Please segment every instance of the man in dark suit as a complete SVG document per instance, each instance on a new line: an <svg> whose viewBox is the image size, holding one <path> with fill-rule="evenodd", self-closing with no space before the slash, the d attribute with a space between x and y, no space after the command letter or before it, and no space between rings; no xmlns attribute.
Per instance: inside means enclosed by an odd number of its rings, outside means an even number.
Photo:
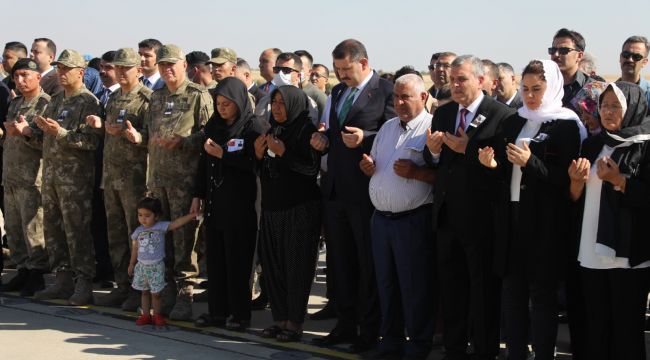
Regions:
<svg viewBox="0 0 650 360"><path fill-rule="evenodd" d="M51 64L56 58L56 45L51 39L45 38L35 38L31 48L31 57L38 65L41 76L40 84L44 92L45 92L49 95L53 95L62 90L62 88L59 83L57 74L54 68Z"/></svg>
<svg viewBox="0 0 650 360"><path fill-rule="evenodd" d="M475 348L475 359L495 359L499 350L499 301L500 283L492 268L494 233L492 206L497 189L497 181L494 175L482 168L478 160L478 149L487 146L493 146L499 140L497 134L502 121L514 111L481 92L484 80L482 60L470 55L456 57L451 66L450 81L452 102L438 108L432 121L432 130L428 133L427 146L429 150L424 152L425 161L437 169L433 211L433 225L437 232L437 244L444 328L444 343L447 353L447 360L468 359L466 351L469 333Z"/></svg>
<svg viewBox="0 0 650 360"><path fill-rule="evenodd" d="M342 82L332 89L332 104L329 119L329 129L324 133L313 133L311 145L318 151L328 151L328 175L322 186L325 201L326 231L328 242L328 272L333 271L337 280L334 287L338 317L337 325L329 335L316 341L324 345L352 342L352 351L359 352L371 349L377 343L380 323L378 299L371 248L369 222L373 209L368 192L369 179L359 170L359 163L364 153L369 153L376 133L384 122L396 116L392 101L393 87L391 83L382 79L369 66L365 46L357 40L348 39L337 45L332 53L335 70Z"/></svg>
<svg viewBox="0 0 650 360"><path fill-rule="evenodd" d="M512 108L517 109L523 105L523 103L517 87L516 77L514 71L514 70L510 64L504 62L497 64L498 70L498 82L495 90L496 100L507 105Z"/></svg>

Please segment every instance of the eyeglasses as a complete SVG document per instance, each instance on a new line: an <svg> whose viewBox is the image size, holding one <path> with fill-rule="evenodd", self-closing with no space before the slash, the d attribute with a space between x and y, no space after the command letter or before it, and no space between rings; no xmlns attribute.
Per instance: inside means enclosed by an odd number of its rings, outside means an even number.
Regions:
<svg viewBox="0 0 650 360"><path fill-rule="evenodd" d="M309 77L312 79L324 78L328 78L328 77L322 74L320 74L316 72L312 72L311 76Z"/></svg>
<svg viewBox="0 0 650 360"><path fill-rule="evenodd" d="M640 60L644 59L644 56L642 54L636 53L631 52L626 50L627 51L622 51L620 55L622 57L620 58L626 59L633 58L631 59L635 62L641 61Z"/></svg>
<svg viewBox="0 0 650 360"><path fill-rule="evenodd" d="M581 51L579 50L574 48L562 47L558 48L554 47L549 47L548 50L548 54L550 55L554 55L556 52L560 54L561 55L567 55L569 52L574 51Z"/></svg>
<svg viewBox="0 0 650 360"><path fill-rule="evenodd" d="M281 72L287 75L291 74L291 72L299 72L299 71L289 67L274 66L273 68L273 72L277 74L277 73Z"/></svg>
<svg viewBox="0 0 650 360"><path fill-rule="evenodd" d="M430 71L432 71L436 69L446 69L451 67L451 64L447 63L436 63L432 65L427 66Z"/></svg>

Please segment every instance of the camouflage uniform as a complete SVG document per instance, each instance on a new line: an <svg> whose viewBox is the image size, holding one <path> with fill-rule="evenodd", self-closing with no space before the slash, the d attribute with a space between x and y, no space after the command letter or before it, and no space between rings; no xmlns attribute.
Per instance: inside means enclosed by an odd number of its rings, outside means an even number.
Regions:
<svg viewBox="0 0 650 360"><path fill-rule="evenodd" d="M111 258L116 283L120 286L129 285L129 279L127 271L130 259L130 236L139 224L137 218L137 203L144 195L146 188L147 152L146 141L136 145L132 143L123 136L114 136L107 133L105 135L102 184L107 221L109 251ZM123 93L123 89L113 92L110 96L106 107L105 121L109 123L124 123L128 120L138 132L143 133L144 118L149 108L149 99L152 91L139 83L128 93Z"/></svg>
<svg viewBox="0 0 650 360"><path fill-rule="evenodd" d="M91 280L95 274L95 261L93 241L90 230L94 179L94 153L100 141L99 133L86 125L85 118L89 115L101 114L101 106L97 98L83 86L68 97L63 90L54 96L44 116L58 121L61 128L56 136L44 134L43 139L43 188L42 193L44 213L44 228L45 240L49 253L53 271L73 271L75 276Z"/></svg>
<svg viewBox="0 0 650 360"><path fill-rule="evenodd" d="M168 219L175 219L186 214L190 208L198 164L199 151L203 144L204 138L201 128L213 112L213 102L207 91L200 86L186 79L172 94L166 86L156 91L151 96L150 110L145 119L145 124L148 128L147 132L149 137L170 137L177 135L183 137L180 148L169 150L150 142L149 147L149 162L147 187L162 201L164 216ZM173 241L168 247L167 263L176 281L185 281L196 276L198 272L195 249L195 233L196 223L193 222L172 233Z"/></svg>
<svg viewBox="0 0 650 360"><path fill-rule="evenodd" d="M4 141L2 182L4 186L5 224L8 244L11 250L11 257L18 269L26 268L44 271L49 269L48 261L43 232L43 209L41 203L42 147L42 136L34 136L28 138L21 136L7 136ZM30 101L21 96L12 101L8 110L7 121L17 121L22 114L35 134L39 130L34 123L35 117L42 115L50 102L50 96L42 91Z"/></svg>

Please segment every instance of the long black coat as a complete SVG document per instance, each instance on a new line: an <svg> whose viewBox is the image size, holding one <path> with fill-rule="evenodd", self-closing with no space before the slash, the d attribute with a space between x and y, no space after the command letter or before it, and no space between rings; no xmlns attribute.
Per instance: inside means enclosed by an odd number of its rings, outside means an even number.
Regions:
<svg viewBox="0 0 650 360"><path fill-rule="evenodd" d="M515 143L517 137L527 120L516 114L505 120L503 131L503 140L498 143L495 149L500 183L499 200L495 213L497 234L495 245L495 267L498 274L503 275L514 269L527 271L528 276L534 278L560 275L566 257L569 235L571 201L569 197L569 187L570 181L567 170L572 160L578 157L580 146L580 137L578 125L573 121L557 120L544 123L529 145L531 156L522 171L518 209L518 223L512 223L510 188L513 165L506 157L505 150L508 143Z"/></svg>

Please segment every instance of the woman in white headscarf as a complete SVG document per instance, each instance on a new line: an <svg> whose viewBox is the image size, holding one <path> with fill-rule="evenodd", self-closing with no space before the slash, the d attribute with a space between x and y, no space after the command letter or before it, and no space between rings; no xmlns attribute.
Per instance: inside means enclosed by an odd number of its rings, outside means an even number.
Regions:
<svg viewBox="0 0 650 360"><path fill-rule="evenodd" d="M644 92L636 84L617 82L609 84L599 98L599 114L602 131L583 142L580 158L571 163L568 172L571 179L570 194L578 206L579 214L575 223L579 236L579 252L577 258L580 263L580 280L585 301L587 342L589 346L585 357L591 360L635 360L646 359L644 331L646 306L650 271L650 245L647 222L650 218L650 155L648 151L650 136L650 119L646 115L648 107Z"/></svg>
<svg viewBox="0 0 650 360"><path fill-rule="evenodd" d="M562 240L567 238L570 222L569 178L566 169L579 152L581 140L586 137L587 132L577 115L569 109L562 107L563 79L557 64L549 60L533 60L525 68L522 74L521 92L524 104L516 113L504 122L502 133L504 141L495 148L487 147L479 150L479 161L491 171L499 171L502 180L495 213L497 217L497 233L494 258L497 272L503 276L503 297L506 343L510 360L525 360L528 355L528 328L532 325L532 342L537 360L553 359L557 327L557 289L565 259L566 248Z"/></svg>

